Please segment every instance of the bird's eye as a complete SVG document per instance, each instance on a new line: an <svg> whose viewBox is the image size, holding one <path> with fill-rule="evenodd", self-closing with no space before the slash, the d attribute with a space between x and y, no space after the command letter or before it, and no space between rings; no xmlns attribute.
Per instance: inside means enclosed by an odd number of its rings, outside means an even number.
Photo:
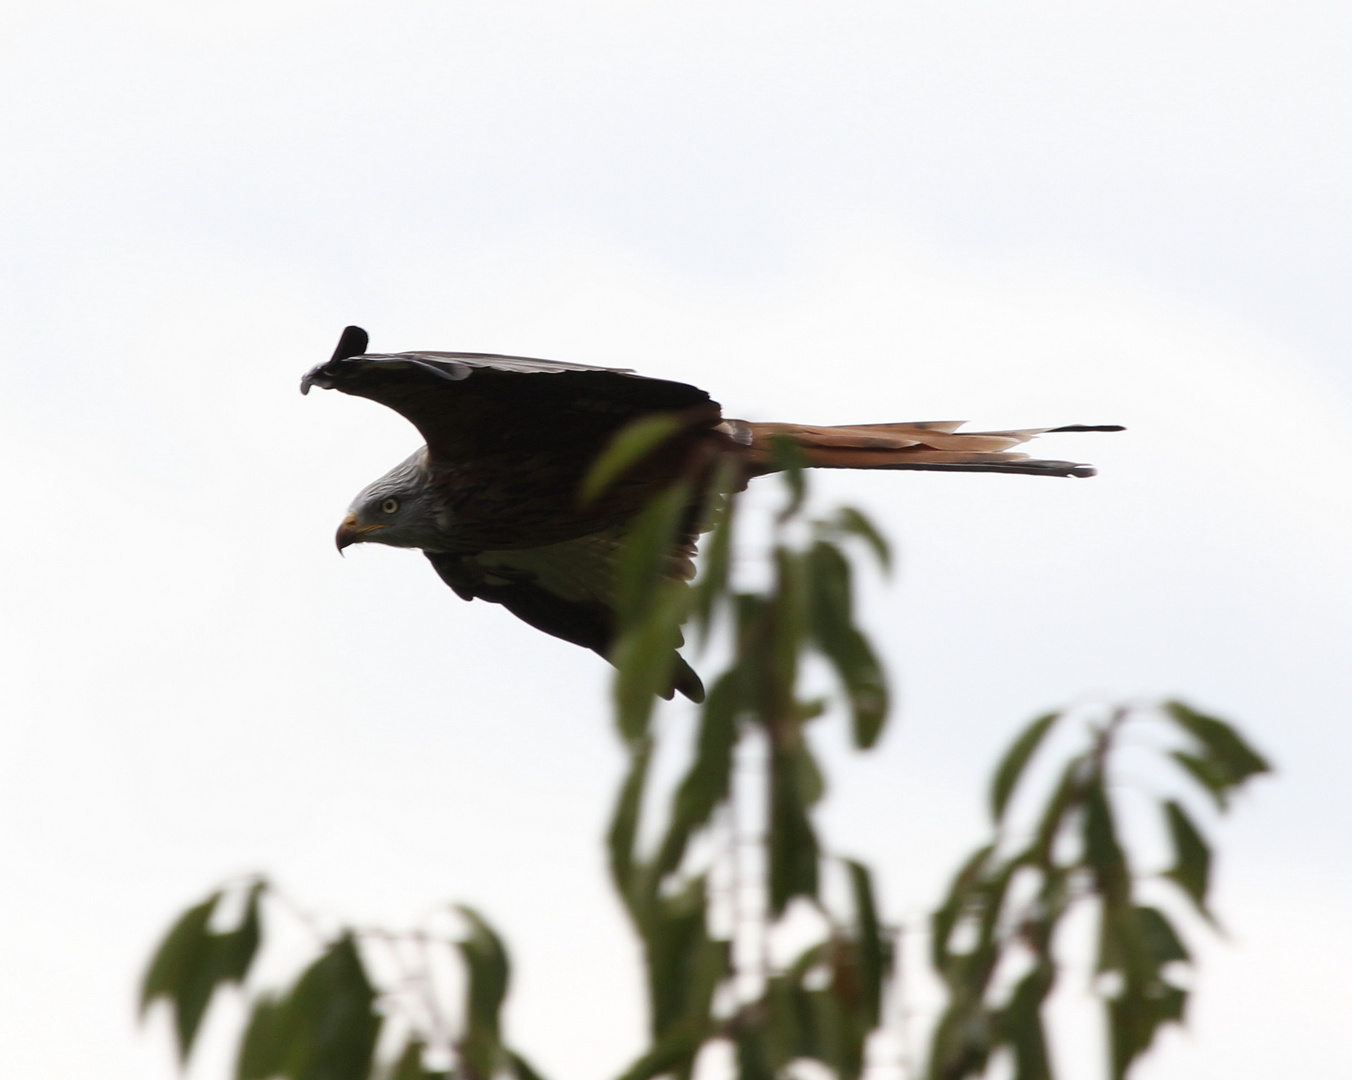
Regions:
<svg viewBox="0 0 1352 1080"><path fill-rule="evenodd" d="M397 499L391 498L386 498L381 504L380 509L386 514L394 514L399 508L399 503Z"/></svg>

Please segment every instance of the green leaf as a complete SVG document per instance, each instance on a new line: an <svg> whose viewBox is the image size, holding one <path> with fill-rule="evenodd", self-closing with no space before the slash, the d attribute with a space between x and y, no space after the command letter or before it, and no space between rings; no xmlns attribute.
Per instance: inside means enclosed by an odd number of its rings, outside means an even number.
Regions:
<svg viewBox="0 0 1352 1080"><path fill-rule="evenodd" d="M1194 778L1214 801L1218 809L1225 810L1228 805L1229 783L1225 771L1218 768L1214 759L1181 751L1173 751L1169 754L1182 768Z"/></svg>
<svg viewBox="0 0 1352 1080"><path fill-rule="evenodd" d="M1055 722L1062 714L1058 712L1051 712L1034 719L1013 742L998 766L992 782L990 794L992 819L998 824L1002 820L1010 798L1018 783L1026 766Z"/></svg>
<svg viewBox="0 0 1352 1080"><path fill-rule="evenodd" d="M1124 976L1125 985L1121 995L1128 996L1135 993L1153 994L1162 983L1161 971L1168 963L1189 961L1189 954L1181 939L1165 915L1154 907L1133 905L1128 907L1104 908L1101 917L1101 970L1116 970Z"/></svg>
<svg viewBox="0 0 1352 1080"><path fill-rule="evenodd" d="M810 1026L806 1018L806 1004L801 986L789 974L771 974L767 980L761 1003L761 1032L763 1039L764 1053L777 1076L788 1063L795 1059L814 1055L814 1050L810 1045Z"/></svg>
<svg viewBox="0 0 1352 1080"><path fill-rule="evenodd" d="M508 989L510 969L506 951L499 937L479 914L467 906L457 905L456 909L468 923L468 934L456 944L467 967L466 1009L463 1033L458 1047L469 1075L489 1080L496 1074L504 1056L500 1033L500 1011Z"/></svg>
<svg viewBox="0 0 1352 1080"><path fill-rule="evenodd" d="M891 966L891 948L878 917L870 871L862 864L853 860L846 860L854 901L856 925L856 942L862 1001L861 1011L868 1028L872 1029L880 1023L883 992L886 978Z"/></svg>
<svg viewBox="0 0 1352 1080"><path fill-rule="evenodd" d="M445 1072L433 1072L424 1065L425 1044L420 1038L412 1037L406 1044L403 1051L387 1075L385 1080L449 1080L449 1074Z"/></svg>
<svg viewBox="0 0 1352 1080"><path fill-rule="evenodd" d="M337 940L303 973L284 1000L265 998L257 1003L243 1042L237 1068L237 1080L267 1080L280 1075L292 1080L367 1080L382 1020L374 1012L375 997L350 932Z"/></svg>
<svg viewBox="0 0 1352 1080"><path fill-rule="evenodd" d="M833 523L834 527L844 533L855 536L865 541L874 553L881 568L885 572L890 571L892 562L890 548L886 539L869 518L855 508L843 507L838 510L836 519Z"/></svg>
<svg viewBox="0 0 1352 1080"><path fill-rule="evenodd" d="M510 975L509 960L500 938L477 912L465 905L456 905L456 909L469 925L468 934L456 944L467 967L468 985L465 1022L468 1029L481 1028L496 1036L499 1029L499 1013L507 991Z"/></svg>
<svg viewBox="0 0 1352 1080"><path fill-rule="evenodd" d="M1049 961L1041 960L1016 986L998 1020L1001 1041L1009 1046L1013 1052L1015 1069L1014 1080L1052 1080L1052 1073L1041 1013L1041 1009L1054 984L1055 968Z"/></svg>
<svg viewBox="0 0 1352 1080"><path fill-rule="evenodd" d="M815 645L831 663L846 691L851 705L855 746L863 750L874 745L881 733L888 710L888 692L882 667L867 640L853 624L851 575L848 562L836 546L825 541L818 541L807 551L806 562L809 591L809 622Z"/></svg>
<svg viewBox="0 0 1352 1080"><path fill-rule="evenodd" d="M382 1020L374 1012L375 993L367 978L352 935L343 936L300 977L286 1004L288 1025L293 1032L294 1080L366 1080Z"/></svg>
<svg viewBox="0 0 1352 1080"><path fill-rule="evenodd" d="M1115 972L1122 976L1128 986L1142 984L1158 975L1158 966L1143 934L1142 926L1129 902L1110 903L1105 901L1099 907L1099 945L1097 967L1098 973Z"/></svg>
<svg viewBox="0 0 1352 1080"><path fill-rule="evenodd" d="M1084 789L1083 839L1085 864L1092 873L1092 892L1101 900L1098 971L1116 970L1124 972L1127 978L1144 977L1154 970L1152 961L1141 934L1141 928L1131 906L1132 878L1125 854L1117 837L1116 825L1101 773L1095 773L1086 783Z"/></svg>
<svg viewBox="0 0 1352 1080"><path fill-rule="evenodd" d="M389 1072L387 1080L427 1080L427 1072L424 1067L423 1060L425 1045L420 1039L413 1037L408 1040Z"/></svg>
<svg viewBox="0 0 1352 1080"><path fill-rule="evenodd" d="M611 650L610 658L616 668L613 690L621 736L630 741L641 738L647 731L656 697L669 697L676 667L681 662L676 650L682 642L680 621L684 606L684 588L665 590L656 597L644 619L621 633Z"/></svg>
<svg viewBox="0 0 1352 1080"><path fill-rule="evenodd" d="M931 1042L928 1074L929 1080L964 1080L982 1075L994 1047L998 1018L977 999L958 998L953 998L935 1026Z"/></svg>
<svg viewBox="0 0 1352 1080"><path fill-rule="evenodd" d="M1158 967L1173 961L1186 961L1190 959L1189 953L1172 925L1163 913L1156 908L1148 906L1137 906L1135 911L1143 942Z"/></svg>
<svg viewBox="0 0 1352 1080"><path fill-rule="evenodd" d="M200 904L187 910L174 925L161 943L143 979L141 998L141 1013L143 1017L154 1000L162 996L173 1003L181 1062L187 1058L199 1023L215 985L214 977L203 978L206 958L209 954L208 923L224 893L217 891Z"/></svg>
<svg viewBox="0 0 1352 1080"><path fill-rule="evenodd" d="M1131 882L1125 854L1118 840L1115 822L1102 774L1094 774L1085 785L1083 834L1085 861L1094 874L1095 890L1107 905L1123 904L1130 895Z"/></svg>
<svg viewBox="0 0 1352 1080"><path fill-rule="evenodd" d="M620 632L608 656L617 669L613 688L621 734L631 741L646 731L656 696L668 696L678 659L676 651L682 641L680 625L689 606L689 591L684 582L672 578L671 553L690 511L690 486L679 482L650 502L632 525L616 563L616 605Z"/></svg>
<svg viewBox="0 0 1352 1080"><path fill-rule="evenodd" d="M268 1080L285 1073L289 1034L284 1004L278 997L264 994L254 1001L247 1027L241 1040L235 1075L238 1080Z"/></svg>
<svg viewBox="0 0 1352 1080"><path fill-rule="evenodd" d="M852 1035L843 997L833 977L832 985L820 990L808 990L803 993L813 1033L815 1056L843 1080L853 1080L858 1075L860 1063L857 1044ZM839 975L837 970L833 970L833 976Z"/></svg>
<svg viewBox="0 0 1352 1080"><path fill-rule="evenodd" d="M510 1070L517 1080L544 1080L540 1073L522 1056L514 1052L508 1051L508 1058Z"/></svg>
<svg viewBox="0 0 1352 1080"><path fill-rule="evenodd" d="M1079 876L1075 867L1037 867L1043 879L1035 907L1030 914L1034 916L1023 924L1022 933L1026 943L1040 955L1049 955L1054 934L1060 919L1067 913L1074 897L1072 886Z"/></svg>
<svg viewBox="0 0 1352 1080"><path fill-rule="evenodd" d="M702 710L702 719L693 760L673 799L669 825L657 858L657 873L666 874L679 867L692 833L707 824L716 808L727 799L730 788L738 718L742 705L742 673L737 667L722 676L710 692Z"/></svg>
<svg viewBox="0 0 1352 1080"><path fill-rule="evenodd" d="M713 941L708 934L708 906L707 883L703 877L696 877L674 894L655 897L645 920L637 924L644 939L651 1009L651 1031L655 1042L663 1039L670 1030L693 1027L703 1030L712 1022L710 1016L714 991L727 972L727 943Z"/></svg>
<svg viewBox="0 0 1352 1080"><path fill-rule="evenodd" d="M1083 799L1083 787L1080 776L1083 757L1077 756L1066 764L1051 797L1040 814L1034 845L1030 851L1030 857L1044 868L1051 867L1057 838L1075 809L1079 807Z"/></svg>
<svg viewBox="0 0 1352 1080"><path fill-rule="evenodd" d="M955 875L944 901L931 917L931 961L936 971L942 972L947 968L951 954L949 944L953 932L979 886L986 878L995 853L995 844L987 844L974 852Z"/></svg>
<svg viewBox="0 0 1352 1080"><path fill-rule="evenodd" d="M770 807L766 841L768 866L767 871L770 909L773 917L782 914L789 901L797 895L816 899L819 882L819 847L808 811L810 791L804 791L804 754L800 747L787 748L772 744L769 762Z"/></svg>
<svg viewBox="0 0 1352 1080"><path fill-rule="evenodd" d="M765 1033L760 1025L745 1024L738 1027L735 1034L736 1068L736 1080L775 1080L776 1073L772 1063Z"/></svg>
<svg viewBox="0 0 1352 1080"><path fill-rule="evenodd" d="M630 770L621 789L608 834L608 843L612 876L617 889L634 916L638 918L641 899L637 885L639 878L635 848L640 815L652 751L651 740L645 738L631 745Z"/></svg>
<svg viewBox="0 0 1352 1080"><path fill-rule="evenodd" d="M821 800L825 792L825 779L807 742L801 736L786 746L786 752L792 762L800 801L807 807L811 807Z"/></svg>
<svg viewBox="0 0 1352 1080"><path fill-rule="evenodd" d="M1184 756L1193 764L1184 764L1204 784L1223 809L1231 791L1238 787L1251 777L1271 770L1270 764L1248 744L1232 726L1219 719L1198 712L1182 702L1170 701L1165 704L1166 713L1200 745L1201 755L1175 755L1181 762Z"/></svg>
<svg viewBox="0 0 1352 1080"><path fill-rule="evenodd" d="M245 902L245 908L240 925L233 931L218 936L217 946L220 966L225 978L238 984L246 978L261 941L260 900L267 887L266 881L258 880L250 886Z"/></svg>
<svg viewBox="0 0 1352 1080"><path fill-rule="evenodd" d="M684 427L677 415L670 413L655 413L643 417L628 424L617 432L606 448L593 463L579 489L579 501L584 505L592 502L618 479L625 472L645 459L657 448Z"/></svg>
<svg viewBox="0 0 1352 1080"><path fill-rule="evenodd" d="M855 746L862 750L874 747L884 729L890 705L890 696L883 666L865 637L858 630L852 629L831 644L827 653L846 687L852 714L852 735Z"/></svg>
<svg viewBox="0 0 1352 1080"><path fill-rule="evenodd" d="M1164 981L1149 987L1149 993L1128 993L1107 1002L1111 1049L1111 1075L1114 1080L1124 1080L1133 1062L1149 1048L1160 1026L1170 1022L1182 1022L1187 996L1187 992Z"/></svg>
<svg viewBox="0 0 1352 1080"><path fill-rule="evenodd" d="M983 1000L1007 942L1001 931L1005 899L1015 874L1023 864L1020 859L992 862L965 893L961 907L957 910L955 920L944 929L944 942L934 944L937 969L944 978L951 993L957 997L978 1002ZM975 943L967 952L952 951L952 933L955 928L963 925L966 919L975 934Z"/></svg>
<svg viewBox="0 0 1352 1080"><path fill-rule="evenodd" d="M250 887L245 899L245 908L239 927L226 933L211 932L209 924L224 893L218 890L205 901L184 913L162 942L143 979L141 998L142 1016L154 1000L163 998L170 1002L173 1010L180 1062L187 1060L206 1010L217 988L226 983L239 984L244 980L257 950L261 933L258 904L265 885L259 881Z"/></svg>
<svg viewBox="0 0 1352 1080"><path fill-rule="evenodd" d="M672 549L689 512L692 494L688 483L678 482L651 500L635 520L626 537L616 562L616 601L621 628L627 627L647 615L654 596L664 583L670 580L670 558Z"/></svg>
<svg viewBox="0 0 1352 1080"><path fill-rule="evenodd" d="M819 633L829 636L853 625L852 575L849 562L837 546L827 541L818 540L807 550L813 605L811 616Z"/></svg>
<svg viewBox="0 0 1352 1080"><path fill-rule="evenodd" d="M1174 853L1174 865L1163 875L1174 881L1189 897L1203 916L1211 918L1207 903L1210 874L1211 854L1209 846L1181 805L1170 799L1164 806Z"/></svg>
<svg viewBox="0 0 1352 1080"><path fill-rule="evenodd" d="M808 466L808 456L790 435L776 434L769 439L769 446L772 469L781 473L789 494L789 500L778 516L778 524L782 525L799 514L806 497L806 482L804 471Z"/></svg>
<svg viewBox="0 0 1352 1080"><path fill-rule="evenodd" d="M767 720L777 721L788 717L795 697L798 667L807 630L807 572L802 556L779 545L774 552L776 570L775 589L769 598L768 611L771 633L759 666L766 671L769 687Z"/></svg>
<svg viewBox="0 0 1352 1080"><path fill-rule="evenodd" d="M691 616L698 630L698 642L701 647L706 643L712 628L716 611L729 590L734 522L735 499L728 495L718 494L731 484L731 463L724 460L715 476L712 500L722 500L723 508L709 535L701 544L699 575L690 588Z"/></svg>
<svg viewBox="0 0 1352 1080"><path fill-rule="evenodd" d="M703 1043L713 1036L712 1025L692 1021L670 1029L660 1038L655 1041L653 1046L623 1073L619 1080L646 1080L663 1075L684 1073L689 1067Z"/></svg>

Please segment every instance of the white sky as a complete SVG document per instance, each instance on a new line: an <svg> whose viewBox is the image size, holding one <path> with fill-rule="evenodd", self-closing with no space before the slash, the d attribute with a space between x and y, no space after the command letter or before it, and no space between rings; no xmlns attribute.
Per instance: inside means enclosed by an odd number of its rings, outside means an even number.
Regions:
<svg viewBox="0 0 1352 1080"><path fill-rule="evenodd" d="M169 1078L168 1029L133 1027L131 994L148 950L171 916L227 875L260 867L321 912L402 923L451 898L480 906L510 939L519 974L509 1020L516 1040L554 1080L614 1074L639 1043L632 947L603 877L599 840L619 765L604 706L605 666L485 605L463 605L410 553L360 549L339 561L330 537L350 496L417 444L406 423L367 402L295 389L349 321L368 326L375 348L478 348L626 366L707 386L733 416L826 422L964 417L993 426L1124 422L1125 436L1064 436L1047 451L1101 465L1090 483L993 476L826 475L818 493L867 507L899 542L902 574L867 602L869 623L891 657L903 704L883 751L860 763L830 748L839 776L829 816L836 837L880 866L891 911L918 913L981 826L982 781L1015 727L1046 706L1088 695L1178 694L1238 721L1281 768L1221 829L1218 898L1232 941L1206 948L1193 1022L1141 1071L1155 1080L1334 1075L1344 1070L1351 871L1346 853L1352 627L1352 436L1349 8L1329 3L792 3L9 3L0 30L0 320L7 330L0 463L11 506L0 538L4 747L0 754L0 1075ZM219 1054L195 1075L223 1076Z"/></svg>

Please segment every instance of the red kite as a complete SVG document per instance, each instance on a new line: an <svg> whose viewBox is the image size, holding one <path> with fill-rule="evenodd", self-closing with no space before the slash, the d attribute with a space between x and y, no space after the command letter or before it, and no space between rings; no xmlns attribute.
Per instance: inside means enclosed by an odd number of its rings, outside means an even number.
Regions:
<svg viewBox="0 0 1352 1080"><path fill-rule="evenodd" d="M1085 426L960 433L961 422L890 423L828 427L729 420L706 392L687 384L639 376L627 370L492 354L445 352L367 354L368 335L359 327L347 327L331 359L303 376L302 393L317 385L372 399L397 411L415 426L427 444L358 494L337 532L338 548L365 541L420 549L459 597L499 603L534 627L607 656L615 631L611 576L614 558L632 521L653 495L680 477L706 478L715 459L730 454L739 462L742 482L775 470L772 442L787 435L810 467L1005 472L1052 476L1093 476L1093 467L1064 461L1033 459L1010 449L1044 432L1116 431L1118 426ZM667 413L678 421L674 434L591 502L578 497L582 481L616 433L637 419ZM672 577L689 579L698 527L693 513L688 532L671 556ZM674 687L697 701L703 693L697 676L679 659Z"/></svg>

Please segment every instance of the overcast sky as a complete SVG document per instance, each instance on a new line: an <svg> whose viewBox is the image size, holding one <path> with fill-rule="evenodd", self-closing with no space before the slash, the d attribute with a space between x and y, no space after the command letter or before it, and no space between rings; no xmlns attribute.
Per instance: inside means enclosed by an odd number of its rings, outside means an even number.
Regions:
<svg viewBox="0 0 1352 1080"><path fill-rule="evenodd" d="M734 417L829 422L964 418L997 427L1124 422L1124 436L1057 436L1047 453L1099 464L1094 481L934 474L825 475L818 496L866 507L898 542L901 573L868 591L867 623L889 656L902 703L883 750L860 762L826 739L837 781L828 815L836 842L880 865L887 908L913 919L982 830L982 780L1017 726L1050 704L1174 693L1236 721L1279 766L1221 827L1217 901L1231 938L1205 947L1193 1020L1140 1070L1154 1080L1331 1076L1346 1070L1352 666L1352 304L1351 8L1331 3L430 2L10 3L0 26L0 319L6 331L0 461L9 508L0 537L0 689L5 737L0 756L0 1075L167 1080L174 1072L164 1017L138 1031L131 1006L142 963L170 917L229 875L261 868L319 913L406 925L445 899L476 904L502 929L518 962L510 1034L553 1080L613 1075L641 1045L635 956L604 877L599 840L621 763L605 710L606 668L595 656L534 632L495 607L457 601L416 554L371 548L336 557L331 535L351 495L418 444L406 422L368 402L295 388L351 321L369 328L375 349L481 349L625 366L706 386ZM221 1078L232 1016L221 1015L197 1077ZM1093 1076L1078 1029L1061 1048L1076 1078Z"/></svg>

